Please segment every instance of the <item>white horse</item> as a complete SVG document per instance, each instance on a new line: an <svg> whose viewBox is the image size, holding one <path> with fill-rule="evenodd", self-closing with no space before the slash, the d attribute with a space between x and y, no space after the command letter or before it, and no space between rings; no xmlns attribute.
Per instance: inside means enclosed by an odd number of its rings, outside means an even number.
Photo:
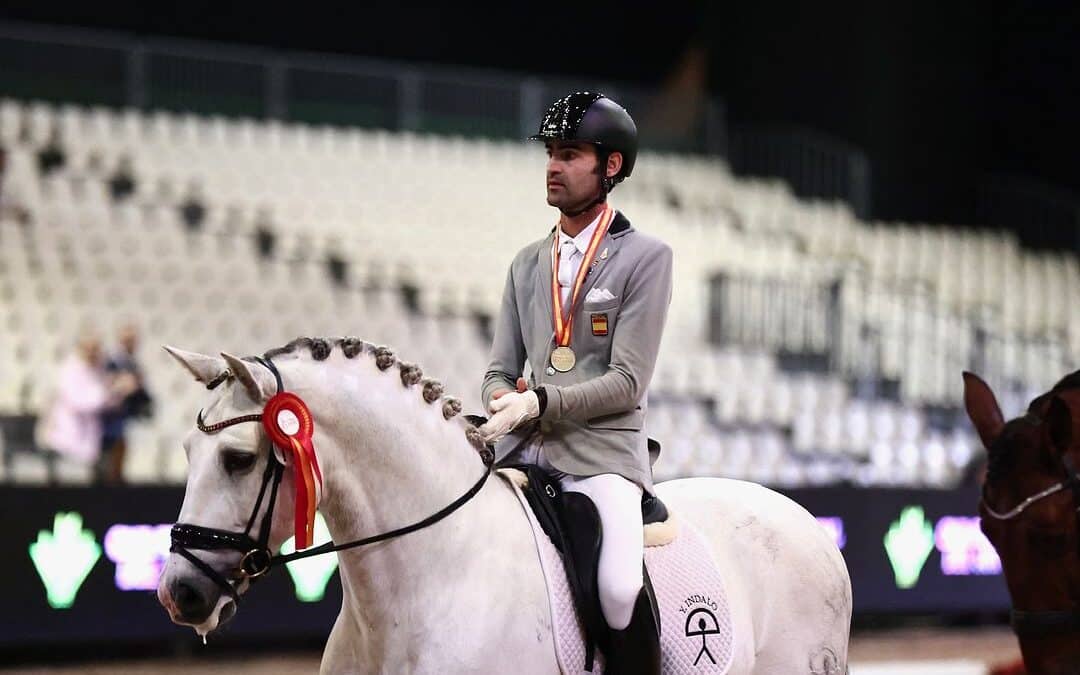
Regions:
<svg viewBox="0 0 1080 675"><path fill-rule="evenodd" d="M338 552L344 602L322 656L323 673L486 673L549 674L558 672L549 602L532 532L513 489L493 475L472 499L444 519L424 529L369 546ZM454 502L483 477L487 468L476 448L475 429L457 415L461 403L443 395L439 383L422 379L418 367L398 362L390 351L354 340L299 339L269 354L286 387L304 400L314 417L314 443L324 482L319 506L335 543L360 539L416 522ZM731 673L840 675L846 671L851 602L850 581L841 554L809 513L787 498L755 484L713 477L663 482L656 491L678 517L693 524L705 536L725 580L736 638ZM266 465L274 455L261 424L230 425L211 434L194 429L184 441L190 468L179 522L240 533L267 504L255 507ZM202 384L223 383L208 395L199 426L260 412L277 389L274 373L263 365L224 354L219 358L167 348ZM157 595L175 622L191 626L204 635L235 614L235 600L188 558L172 553L161 577ZM287 461L267 544L276 551L292 532L294 464ZM237 597L248 589L249 581L237 573L242 553L230 550L194 550L201 563L232 582Z"/></svg>

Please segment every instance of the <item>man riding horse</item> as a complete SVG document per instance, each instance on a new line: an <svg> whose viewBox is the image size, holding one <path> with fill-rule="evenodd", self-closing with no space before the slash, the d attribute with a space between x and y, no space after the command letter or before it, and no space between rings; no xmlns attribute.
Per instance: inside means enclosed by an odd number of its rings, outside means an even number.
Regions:
<svg viewBox="0 0 1080 675"><path fill-rule="evenodd" d="M546 237L523 248L511 262L481 396L493 416L480 430L488 442L496 442L497 458L539 466L554 474L564 491L585 494L595 505L602 531L597 580L601 609L609 628L607 673L659 673L660 657L656 622L643 583L643 543L642 494L653 489L650 456L644 429L648 385L653 373L672 290L672 251L666 244L634 229L625 216L607 204L607 193L632 173L637 153L637 129L630 115L614 101L600 94L577 92L560 99L550 106L532 140L543 141L547 149L547 203L562 212L557 225ZM520 377L527 360L531 371L529 385Z"/></svg>

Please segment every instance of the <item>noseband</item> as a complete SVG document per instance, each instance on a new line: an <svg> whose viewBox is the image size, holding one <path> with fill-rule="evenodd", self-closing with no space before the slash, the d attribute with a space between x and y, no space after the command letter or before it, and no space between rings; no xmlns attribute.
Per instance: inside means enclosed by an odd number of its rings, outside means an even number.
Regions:
<svg viewBox="0 0 1080 675"><path fill-rule="evenodd" d="M1021 610L1012 608L1010 612L1010 621L1013 631L1020 637L1033 637L1066 633L1080 629L1080 609L1056 610ZM1075 511L1080 512L1080 476L1071 457L1066 454L1062 459L1067 475L1066 479L1047 488L1025 499L1011 510L1004 512L995 511L987 503L984 492L981 502L982 508L986 515L997 521L1007 521L1015 519L1034 504L1050 496L1066 490L1071 490L1076 507Z"/></svg>
<svg viewBox="0 0 1080 675"><path fill-rule="evenodd" d="M270 450L260 490L245 529L242 533L176 522L171 531L171 551L180 554L215 583L239 605L238 585L247 579L253 582L265 574L273 567L304 558L367 545L401 536L431 525L448 516L474 497L484 485L492 470L492 462L485 460L485 473L468 491L446 507L418 522L391 531L341 544L328 542L319 546L285 555L272 553L268 547L273 514L284 466ZM233 575L235 584L191 552L191 550L227 550L240 552L242 557ZM204 433L213 434L236 424L262 421L262 413L239 416L209 425L205 424L200 410L197 416L197 428ZM284 390L280 373L271 360L254 357L254 361L265 367L274 374L278 394ZM251 532L269 486L268 506L261 520L258 538L252 538ZM212 389L228 378L227 371L207 384L207 389Z"/></svg>

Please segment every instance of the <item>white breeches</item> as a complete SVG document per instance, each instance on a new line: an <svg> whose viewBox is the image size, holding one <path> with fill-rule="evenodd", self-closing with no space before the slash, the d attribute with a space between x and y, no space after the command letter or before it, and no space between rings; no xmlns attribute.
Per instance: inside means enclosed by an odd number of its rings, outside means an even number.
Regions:
<svg viewBox="0 0 1080 675"><path fill-rule="evenodd" d="M643 524L641 512L642 487L617 474L604 474L590 477L565 476L559 480L564 490L582 493L591 498L598 510L602 526L603 535L598 566L598 590L602 610L609 627L614 630L623 630L629 625L637 598L643 585L642 563L643 557Z"/></svg>
<svg viewBox="0 0 1080 675"><path fill-rule="evenodd" d="M598 565L598 590L602 612L610 628L614 630L623 630L629 625L637 598L643 585L643 557L644 541L641 509L642 487L618 474L604 474L586 477L570 476L555 469L546 461L541 448L536 448L536 464L556 475L564 491L572 491L584 494L592 500L598 510L602 528L602 541Z"/></svg>

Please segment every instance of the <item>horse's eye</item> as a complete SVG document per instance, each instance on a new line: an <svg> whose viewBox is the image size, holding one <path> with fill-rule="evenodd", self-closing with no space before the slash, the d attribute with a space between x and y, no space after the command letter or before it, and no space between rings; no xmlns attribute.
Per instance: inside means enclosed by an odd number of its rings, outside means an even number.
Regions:
<svg viewBox="0 0 1080 675"><path fill-rule="evenodd" d="M254 465L256 457L253 453L235 451L225 451L223 454L224 467L227 473L231 474L244 472L250 470Z"/></svg>

